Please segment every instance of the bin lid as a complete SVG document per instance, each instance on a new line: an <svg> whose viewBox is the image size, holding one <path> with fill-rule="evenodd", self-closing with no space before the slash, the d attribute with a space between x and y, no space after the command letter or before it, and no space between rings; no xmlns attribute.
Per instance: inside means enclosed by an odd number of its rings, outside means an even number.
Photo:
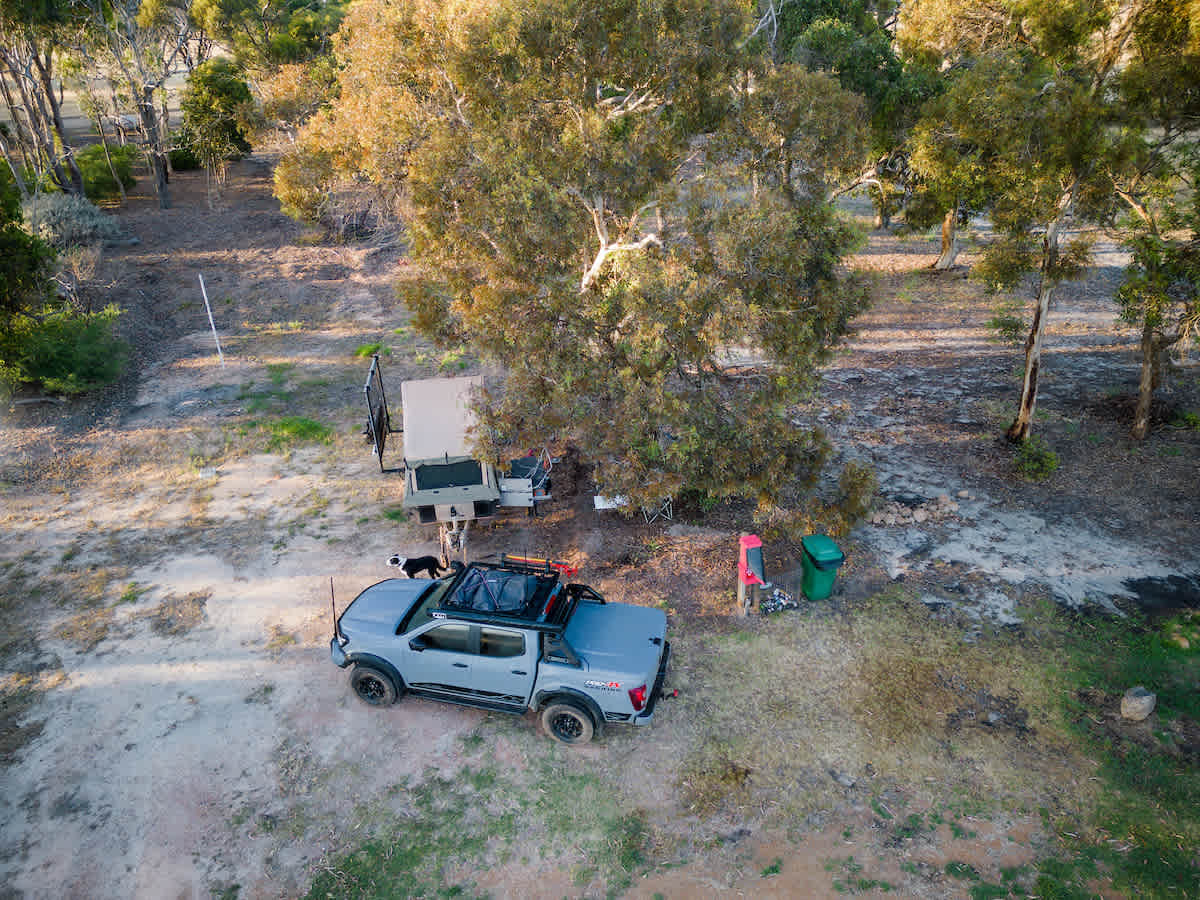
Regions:
<svg viewBox="0 0 1200 900"><path fill-rule="evenodd" d="M840 565L845 559L844 554L833 540L825 535L807 535L802 540L802 545L804 550L818 566L825 567Z"/></svg>

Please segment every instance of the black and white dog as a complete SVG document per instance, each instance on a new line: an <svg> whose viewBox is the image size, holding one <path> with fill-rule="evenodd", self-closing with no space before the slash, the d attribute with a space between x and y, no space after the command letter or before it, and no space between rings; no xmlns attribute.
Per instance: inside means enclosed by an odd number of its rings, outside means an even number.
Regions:
<svg viewBox="0 0 1200 900"><path fill-rule="evenodd" d="M440 572L447 571L436 557L431 555L413 558L408 558L398 555L394 555L388 559L388 565L402 569L408 578L416 578L418 573L425 572L428 578L433 579L437 578Z"/></svg>

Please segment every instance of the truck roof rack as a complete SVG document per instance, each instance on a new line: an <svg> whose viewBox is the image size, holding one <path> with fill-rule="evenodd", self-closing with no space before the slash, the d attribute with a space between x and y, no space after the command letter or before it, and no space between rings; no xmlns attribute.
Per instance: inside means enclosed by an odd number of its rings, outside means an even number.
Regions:
<svg viewBox="0 0 1200 900"><path fill-rule="evenodd" d="M586 585L561 583L559 574L573 568L546 560L503 556L501 564L473 562L459 572L441 599L437 611L455 619L533 629L549 632L560 632L565 629L578 603L582 601L604 603L604 597Z"/></svg>

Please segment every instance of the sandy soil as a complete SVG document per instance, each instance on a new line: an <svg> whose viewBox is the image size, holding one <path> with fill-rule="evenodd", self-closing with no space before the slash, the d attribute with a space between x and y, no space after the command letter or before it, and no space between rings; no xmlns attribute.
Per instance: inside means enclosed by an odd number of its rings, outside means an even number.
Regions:
<svg viewBox="0 0 1200 900"><path fill-rule="evenodd" d="M176 176L174 209L160 213L144 193L134 197L120 218L141 243L109 252L104 275L121 305L138 365L98 400L10 409L0 436L0 514L8 621L2 651L6 684L33 697L10 727L24 730L0 773L0 897L213 897L237 884L240 897L297 897L328 860L378 823L363 811L407 780L455 772L470 758L463 739L485 732L491 757L520 767L542 748L532 719L496 724L482 712L410 700L382 711L360 707L327 657L330 578L341 607L366 585L389 575L387 555L434 552L435 534L381 516L398 502L398 484L382 474L361 439L362 344L384 342L398 349L384 364L389 383L437 368L437 354L413 338L391 286L404 259L395 244L325 245L283 217L269 193L269 160L240 163L216 209L208 209L202 175ZM996 439L1016 401L1019 352L988 340L989 304L958 273L932 274L929 239L875 235L856 265L876 272L879 302L826 372L820 403L800 413L826 424L845 458L865 459L879 472L884 499L954 497L959 508L915 526L860 526L846 543L852 559L832 606L897 579L916 586L930 605L956 605L982 622L1008 620L1026 594L1105 605L1141 598L1197 602L1200 567L1200 433L1163 430L1139 447L1128 440L1111 398L1137 378L1132 336L1115 325L1110 289L1121 259L1108 249L1087 281L1062 290L1052 317L1038 432L1063 456L1061 469L1039 486L1014 477L1010 451ZM1024 817L979 821L968 840L939 829L899 850L889 844L867 794L846 789L833 817L812 824L801 839L758 828L752 815L701 824L679 812L674 770L687 724L667 703L651 730L582 749L571 764L643 769L629 796L665 830L728 828L734 836L634 884L630 896L837 896L828 860L852 858L905 895L964 897L967 887L939 873L951 857L989 871L1031 860L1041 825ZM569 558L610 599L670 603L674 621L702 649L704 633L728 630L737 512L704 525L638 523L593 513L583 491L560 498L541 520L508 519L474 533L476 554L515 549ZM478 888L500 896L559 896L582 893L566 858L504 863L476 876ZM333 428L329 443L273 451L262 422L299 409ZM224 346L225 366L217 362L195 276L203 272ZM1200 409L1200 374L1193 363L1176 377L1176 403ZM793 551L779 547L771 560L781 585L796 577ZM680 668L685 685L704 665L699 648ZM811 651L833 667L841 651L830 647ZM1147 489L1128 489L1134 470Z"/></svg>

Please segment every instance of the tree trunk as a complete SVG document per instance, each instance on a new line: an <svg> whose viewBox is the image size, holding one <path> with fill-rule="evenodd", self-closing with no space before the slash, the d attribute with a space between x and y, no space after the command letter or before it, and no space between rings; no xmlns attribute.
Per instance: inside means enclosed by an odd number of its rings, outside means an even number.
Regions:
<svg viewBox="0 0 1200 900"><path fill-rule="evenodd" d="M76 162L67 137L61 114L61 105L55 95L52 76L52 50L47 50L46 59L42 59L35 46L31 53L32 60L37 69L42 89L50 108L50 118L62 148L72 187L72 192L79 196L84 196L84 187L82 174Z"/></svg>
<svg viewBox="0 0 1200 900"><path fill-rule="evenodd" d="M127 195L120 175L115 168L111 156L109 144L103 128L103 121L97 113L96 124L103 148L110 173L116 182L121 198L123 206L127 201Z"/></svg>
<svg viewBox="0 0 1200 900"><path fill-rule="evenodd" d="M941 253L931 268L938 270L946 270L953 267L960 248L957 224L958 210L957 202L944 216L941 228Z"/></svg>
<svg viewBox="0 0 1200 900"><path fill-rule="evenodd" d="M166 155L163 148L163 142L158 125L152 87L143 86L141 99L138 105L143 128L147 135L149 145L148 149L153 172L160 209L168 209L171 205L169 193Z"/></svg>
<svg viewBox="0 0 1200 900"><path fill-rule="evenodd" d="M29 191L19 167L14 162L10 154L10 150L2 135L0 135L0 154L2 154L16 183L22 202L29 200Z"/></svg>
<svg viewBox="0 0 1200 900"><path fill-rule="evenodd" d="M891 210L889 207L887 198L881 187L874 192L875 218L874 226L876 230L886 230L890 228L891 220Z"/></svg>
<svg viewBox="0 0 1200 900"><path fill-rule="evenodd" d="M1044 235L1042 261L1038 286L1037 303L1030 332L1026 342L1025 370L1019 408L1015 419L1006 432L1006 436L1011 442L1021 443L1028 439L1036 404L1041 353L1048 310L1056 277L1054 270L1057 260L1060 230L1072 207L1077 181L1073 183L1059 200L1056 218L1048 224Z"/></svg>
<svg viewBox="0 0 1200 900"><path fill-rule="evenodd" d="M1160 353L1160 347L1152 326L1147 323L1143 325L1141 340L1141 351L1142 355L1138 397L1130 436L1138 440L1143 440L1148 434L1149 430L1153 396L1158 380L1158 364Z"/></svg>

